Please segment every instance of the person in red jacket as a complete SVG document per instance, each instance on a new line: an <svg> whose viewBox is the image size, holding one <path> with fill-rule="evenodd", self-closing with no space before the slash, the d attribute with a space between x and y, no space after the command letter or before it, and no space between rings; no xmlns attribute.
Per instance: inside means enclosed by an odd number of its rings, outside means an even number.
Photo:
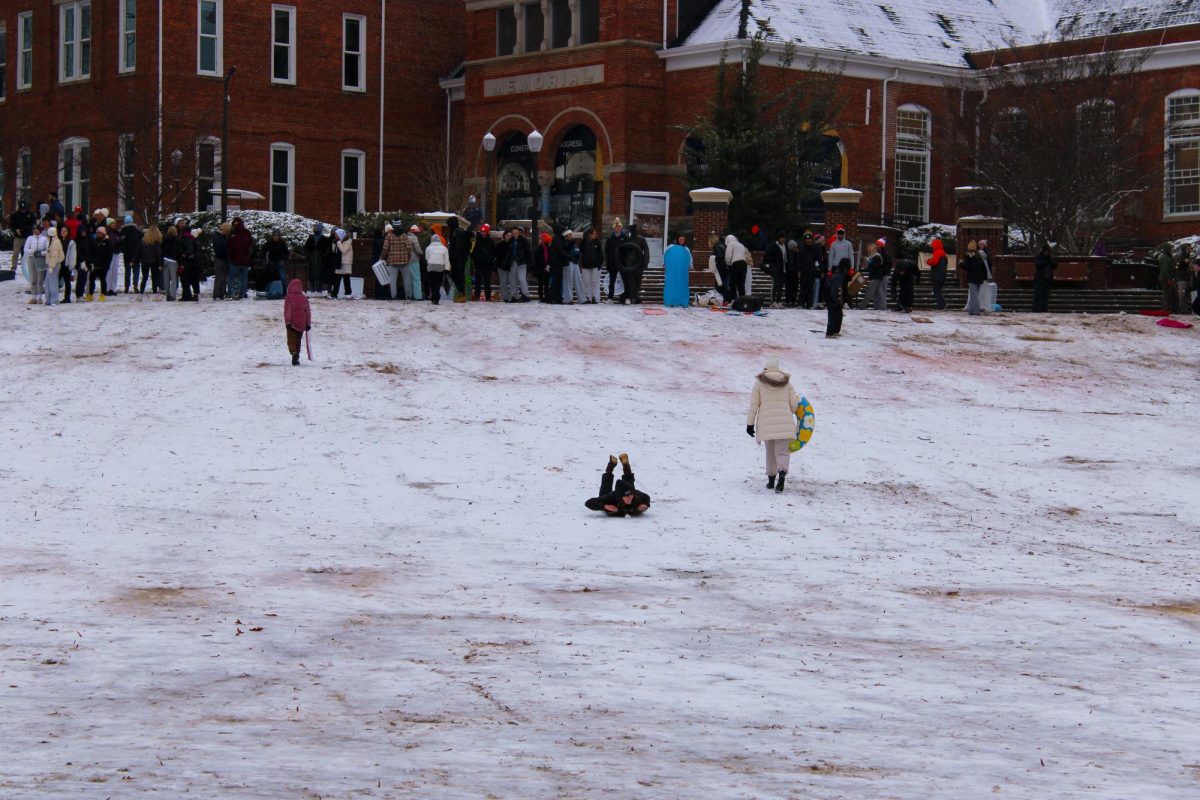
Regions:
<svg viewBox="0 0 1200 800"><path fill-rule="evenodd" d="M299 365L301 340L305 332L311 329L311 310L309 302L304 292L302 282L298 279L294 279L289 283L284 304L284 316L288 348L292 358L292 365Z"/></svg>

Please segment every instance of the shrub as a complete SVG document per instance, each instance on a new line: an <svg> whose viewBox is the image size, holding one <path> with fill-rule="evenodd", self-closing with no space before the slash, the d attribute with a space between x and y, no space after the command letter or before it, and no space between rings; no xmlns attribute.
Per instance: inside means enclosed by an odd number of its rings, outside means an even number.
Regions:
<svg viewBox="0 0 1200 800"><path fill-rule="evenodd" d="M385 225L397 219L401 220L405 229L419 221L416 215L401 211L391 212L365 212L347 217L343 225L345 230L356 233L361 236L370 237L382 230Z"/></svg>
<svg viewBox="0 0 1200 800"><path fill-rule="evenodd" d="M947 253L951 255L956 254L956 226L936 223L930 223L907 229L902 236L900 249L903 257L914 257L917 253L930 251L932 242L936 237L941 239Z"/></svg>

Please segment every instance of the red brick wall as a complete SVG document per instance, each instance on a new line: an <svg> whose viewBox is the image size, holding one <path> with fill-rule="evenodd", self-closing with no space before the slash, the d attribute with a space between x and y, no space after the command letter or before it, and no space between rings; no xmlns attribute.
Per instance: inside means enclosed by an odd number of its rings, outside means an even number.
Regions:
<svg viewBox="0 0 1200 800"><path fill-rule="evenodd" d="M296 148L295 212L331 220L340 219L341 150L356 149L366 152L364 203L371 210L378 201L380 4L374 0L347 0L333 9L312 0L295 0L297 36L297 85L270 83L270 5L252 0L224 0L224 68L239 67L231 86L230 140L230 186L269 195L269 149L272 142L288 142ZM116 208L116 159L118 134L129 131L156 104L156 3L139 2L137 71L131 75L117 75L117 0L93 0L92 79L79 84L59 85L53 45L57 40L58 16L50 0L0 0L0 10L9 30L9 97L0 107L0 154L6 166L6 208L11 208L15 156L19 146L32 147L36 197L56 185L58 143L71 136L83 136L92 143L92 205ZM465 14L462 0L388 2L384 176L384 208L416 208L413 163L432 158L445 133L445 96L436 83L461 61L461 44L455 36L436 33L460 29ZM186 154L182 171L191 174L195 136L220 136L222 79L196 75L196 3L182 3L183 12L164 18L164 150L178 146ZM341 91L342 12L366 16L366 93ZM35 14L35 62L32 92L15 92L16 14L31 7Z"/></svg>

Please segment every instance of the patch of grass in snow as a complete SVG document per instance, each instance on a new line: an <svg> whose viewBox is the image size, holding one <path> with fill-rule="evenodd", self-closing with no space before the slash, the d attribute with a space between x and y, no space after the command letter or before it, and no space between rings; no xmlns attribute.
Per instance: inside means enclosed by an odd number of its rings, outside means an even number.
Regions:
<svg viewBox="0 0 1200 800"><path fill-rule="evenodd" d="M1062 338L1046 334L1020 334L1016 338L1023 341L1065 342L1064 343L1072 342L1075 340L1068 338Z"/></svg>
<svg viewBox="0 0 1200 800"><path fill-rule="evenodd" d="M1140 607L1144 610L1152 611L1173 616L1184 616L1189 617L1200 616L1200 601L1194 600L1190 601L1180 601L1173 603L1155 604Z"/></svg>

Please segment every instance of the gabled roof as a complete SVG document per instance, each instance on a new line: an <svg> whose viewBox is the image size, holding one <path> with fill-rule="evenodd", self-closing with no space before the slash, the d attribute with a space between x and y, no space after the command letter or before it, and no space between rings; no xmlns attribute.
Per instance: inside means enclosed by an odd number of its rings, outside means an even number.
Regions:
<svg viewBox="0 0 1200 800"><path fill-rule="evenodd" d="M1079 37L1200 23L1200 3L1192 0L750 0L751 17L768 20L780 40L791 40L801 47L945 66L965 66L967 53L1004 48L1010 44L1031 44L1044 38L1065 35ZM736 39L743 0L721 0L694 30L681 45L715 44ZM750 33L757 28L751 21Z"/></svg>

